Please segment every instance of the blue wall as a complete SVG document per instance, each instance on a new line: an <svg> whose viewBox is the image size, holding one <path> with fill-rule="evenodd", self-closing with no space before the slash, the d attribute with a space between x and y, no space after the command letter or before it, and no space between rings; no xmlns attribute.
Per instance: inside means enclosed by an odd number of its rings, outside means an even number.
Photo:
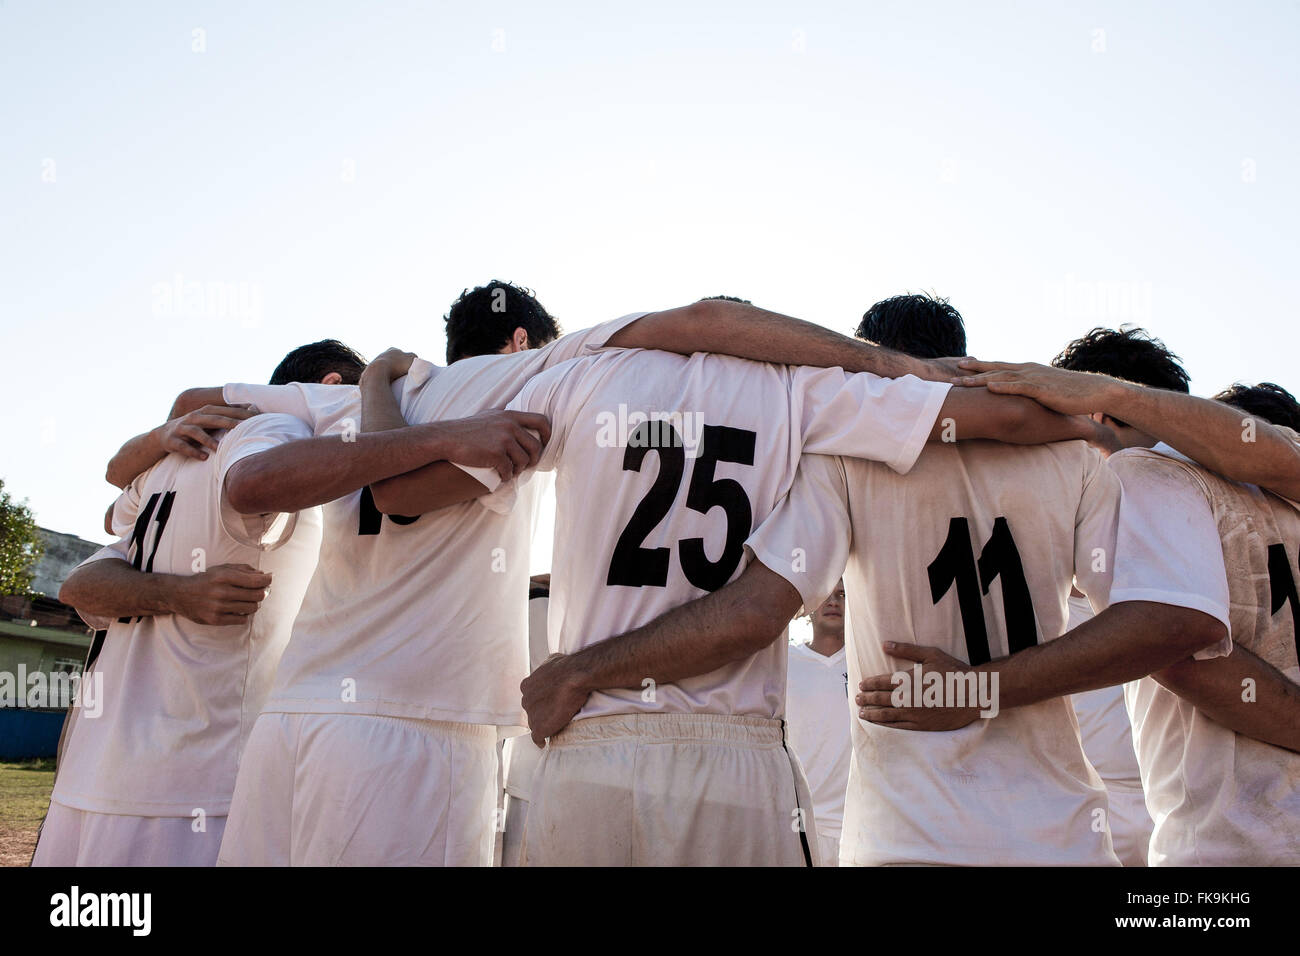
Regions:
<svg viewBox="0 0 1300 956"><path fill-rule="evenodd" d="M64 717L63 711L25 709L5 707L0 709L0 760L11 760L55 756Z"/></svg>

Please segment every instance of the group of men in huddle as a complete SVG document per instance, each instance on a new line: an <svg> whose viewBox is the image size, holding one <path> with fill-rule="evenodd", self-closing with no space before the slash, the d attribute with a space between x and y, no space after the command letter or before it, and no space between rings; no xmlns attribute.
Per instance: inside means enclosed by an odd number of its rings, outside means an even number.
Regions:
<svg viewBox="0 0 1300 956"><path fill-rule="evenodd" d="M868 309L854 339L723 296L660 312L634 313L566 336L529 291L497 281L465 293L447 314L447 366L392 349L369 363L333 339L294 349L265 384L187 389L163 425L125 443L108 468L121 493L105 520L117 540L75 570L59 595L99 631L87 670L103 683L101 715L71 712L35 865L489 865L503 826L508 859L528 865L1227 864L1300 863L1300 713L1296 577L1300 546L1300 409L1287 391L1267 383L1195 399L1176 356L1139 330L1093 330L1044 367L967 360L962 317L942 299L898 295ZM814 706L787 707L787 659L797 652L831 662ZM534 523L553 482L556 532L546 593L528 578ZM791 651L782 635L801 608L814 613L813 647ZM507 737L515 787L499 812L500 739ZM797 748L817 764L811 791ZM834 647L836 607L846 644Z"/></svg>

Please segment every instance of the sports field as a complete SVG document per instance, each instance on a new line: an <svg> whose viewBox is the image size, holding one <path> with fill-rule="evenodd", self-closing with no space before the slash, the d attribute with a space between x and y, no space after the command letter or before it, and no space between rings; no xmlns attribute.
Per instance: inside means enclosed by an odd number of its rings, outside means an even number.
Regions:
<svg viewBox="0 0 1300 956"><path fill-rule="evenodd" d="M54 779L54 759L35 759L13 763L0 763L0 866L26 866L29 862L36 843L39 826L47 810Z"/></svg>

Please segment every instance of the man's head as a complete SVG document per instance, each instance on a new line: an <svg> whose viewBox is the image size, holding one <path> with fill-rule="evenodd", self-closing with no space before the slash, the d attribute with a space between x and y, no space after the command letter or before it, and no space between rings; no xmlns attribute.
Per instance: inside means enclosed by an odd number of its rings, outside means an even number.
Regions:
<svg viewBox="0 0 1300 956"><path fill-rule="evenodd" d="M450 364L467 357L490 354L509 353L540 347L557 338L561 332L558 323L537 300L532 291L507 282L494 280L488 284L465 292L454 302L445 318L447 345L446 362Z"/></svg>
<svg viewBox="0 0 1300 956"><path fill-rule="evenodd" d="M840 642L844 642L844 608L845 592L842 580L837 583L829 597L810 615L814 638L829 638Z"/></svg>
<svg viewBox="0 0 1300 956"><path fill-rule="evenodd" d="M1264 419L1274 424L1300 432L1300 404L1290 392L1273 383L1263 382L1252 387L1237 383L1215 395L1214 399L1237 408L1251 416Z"/></svg>
<svg viewBox="0 0 1300 956"><path fill-rule="evenodd" d="M966 355L966 336L962 316L947 300L919 293L895 296L877 302L866 311L855 333L858 338L919 358L928 359Z"/></svg>
<svg viewBox="0 0 1300 956"><path fill-rule="evenodd" d="M366 359L336 339L327 339L298 347L288 353L274 371L269 384L276 385L296 383L343 384L356 385L366 365Z"/></svg>
<svg viewBox="0 0 1300 956"><path fill-rule="evenodd" d="M1130 327L1119 329L1094 328L1084 336L1071 342L1051 363L1055 367L1075 371L1099 373L1137 384L1188 394L1189 390L1189 376L1182 366L1179 357L1170 351L1161 340L1151 337L1143 328ZM1110 426L1125 447L1150 447L1156 443L1154 437L1113 418L1098 413L1092 416Z"/></svg>

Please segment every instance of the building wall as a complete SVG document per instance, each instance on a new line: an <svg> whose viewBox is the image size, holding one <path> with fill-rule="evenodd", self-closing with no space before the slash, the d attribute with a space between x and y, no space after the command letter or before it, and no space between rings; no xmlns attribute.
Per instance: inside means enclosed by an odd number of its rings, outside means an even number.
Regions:
<svg viewBox="0 0 1300 956"><path fill-rule="evenodd" d="M32 588L38 595L32 598L11 595L0 598L0 674L5 674L19 695L25 690L16 686L21 667L24 674L79 673L92 639L91 633L72 608L57 601L57 593L72 570L102 545L43 528L39 529L45 552L35 567ZM54 756L65 711L60 707L28 708L26 697L0 702L0 760Z"/></svg>
<svg viewBox="0 0 1300 956"><path fill-rule="evenodd" d="M45 550L34 570L33 591L55 599L61 586L73 569L103 545L82 539L75 535L56 532L43 528L38 529Z"/></svg>

